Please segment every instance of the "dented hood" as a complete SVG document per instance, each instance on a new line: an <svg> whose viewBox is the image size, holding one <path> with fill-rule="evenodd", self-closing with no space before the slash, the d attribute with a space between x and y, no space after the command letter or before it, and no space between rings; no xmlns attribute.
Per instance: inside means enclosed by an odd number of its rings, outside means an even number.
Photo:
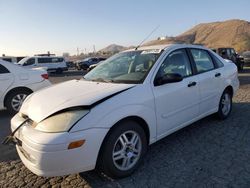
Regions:
<svg viewBox="0 0 250 188"><path fill-rule="evenodd" d="M20 110L20 112L28 116L29 118L38 123L49 116L61 110L68 108L79 106L90 106L97 103L101 100L112 95L127 89L133 86L133 84L122 84L108 83L96 82L81 80L72 80L46 88L34 93L28 97L24 102Z"/></svg>

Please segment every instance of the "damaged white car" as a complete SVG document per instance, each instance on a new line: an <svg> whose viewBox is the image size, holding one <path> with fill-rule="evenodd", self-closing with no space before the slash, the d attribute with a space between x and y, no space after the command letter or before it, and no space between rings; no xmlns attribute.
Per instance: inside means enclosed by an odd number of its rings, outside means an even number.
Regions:
<svg viewBox="0 0 250 188"><path fill-rule="evenodd" d="M118 178L128 176L137 168L146 152L149 145L166 136L206 116L215 113L222 119L228 118L232 108L232 98L239 86L237 67L232 63L228 63L209 49L194 45L174 45L141 47L116 54L85 75L83 79L70 81L53 86L30 95L25 101L20 111L11 121L11 128L13 132L5 141L5 143L14 142L20 157L25 166L37 175L44 176L58 176L97 169L112 177Z"/></svg>

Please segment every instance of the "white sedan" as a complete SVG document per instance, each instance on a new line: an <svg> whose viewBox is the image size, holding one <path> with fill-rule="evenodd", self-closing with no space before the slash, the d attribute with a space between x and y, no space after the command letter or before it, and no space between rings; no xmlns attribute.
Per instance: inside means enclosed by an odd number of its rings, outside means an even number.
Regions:
<svg viewBox="0 0 250 188"><path fill-rule="evenodd" d="M170 134L208 115L216 113L221 120L228 117L232 108L232 98L239 86L237 67L232 63L227 62L209 49L194 45L176 45L142 47L117 54L107 60L85 75L83 79L70 81L53 86L30 95L25 101L20 111L11 121L11 126L13 133L6 142L13 141L16 145L19 156L28 169L40 176L57 176L97 169L112 177L118 178L128 176L137 168L146 152L149 145Z"/></svg>
<svg viewBox="0 0 250 188"><path fill-rule="evenodd" d="M51 84L48 80L48 76L47 71L41 70L28 70L23 68L19 66L6 61L0 60L0 110L6 108L11 112L14 113L18 112L24 100L27 96L33 92L45 87L50 86Z"/></svg>

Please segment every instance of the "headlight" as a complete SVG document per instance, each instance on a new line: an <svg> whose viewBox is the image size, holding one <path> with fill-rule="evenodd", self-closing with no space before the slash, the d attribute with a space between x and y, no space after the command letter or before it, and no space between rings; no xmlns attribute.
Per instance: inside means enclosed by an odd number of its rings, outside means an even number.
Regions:
<svg viewBox="0 0 250 188"><path fill-rule="evenodd" d="M71 110L73 111L68 111L53 115L54 116L49 117L36 125L35 128L35 129L40 131L52 133L59 132L63 132L67 131L76 123L90 111L87 110Z"/></svg>

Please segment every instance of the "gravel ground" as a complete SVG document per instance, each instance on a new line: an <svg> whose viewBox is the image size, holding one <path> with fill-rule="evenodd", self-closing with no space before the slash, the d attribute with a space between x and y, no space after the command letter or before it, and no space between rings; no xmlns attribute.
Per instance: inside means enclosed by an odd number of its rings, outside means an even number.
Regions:
<svg viewBox="0 0 250 188"><path fill-rule="evenodd" d="M250 187L250 85L250 69L247 69L239 75L241 83L240 89L234 99L233 110L231 115L226 121L218 121L214 116L210 116L199 121L173 134L150 146L148 153L139 169L130 177L118 180L113 180L109 178L93 172L53 178L47 178L39 177L33 174L20 162L13 146L0 146L0 187L216 187L220 188L227 187ZM0 113L0 126L4 128L0 132L0 140L9 133L8 123L10 116L4 111ZM52 82L58 82L55 76ZM72 78L68 76L65 80Z"/></svg>

